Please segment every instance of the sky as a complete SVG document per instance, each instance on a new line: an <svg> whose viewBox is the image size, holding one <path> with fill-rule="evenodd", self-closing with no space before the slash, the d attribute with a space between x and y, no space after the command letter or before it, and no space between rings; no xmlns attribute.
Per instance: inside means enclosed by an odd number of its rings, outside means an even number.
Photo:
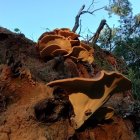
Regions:
<svg viewBox="0 0 140 140"><path fill-rule="evenodd" d="M10 29L12 32L16 28L20 29L21 32L28 38L32 39L33 41L37 41L40 35L48 29L52 30L56 28L68 28L72 29L74 25L75 21L75 17L77 14L82 5L84 4L86 5L85 10L88 8L91 3L92 0L0 0L0 26ZM99 10L92 15L86 14L81 16L82 24L82 29L81 33L86 34L88 30L88 29L92 32L94 33L99 25L99 24L102 19L106 19L108 24L110 27L117 26L118 17L113 15L111 19L105 10ZM132 4L134 14L140 13L139 7L140 5L140 0L129 0ZM96 9L104 6L107 5L109 0L95 0L94 6L93 9Z"/></svg>

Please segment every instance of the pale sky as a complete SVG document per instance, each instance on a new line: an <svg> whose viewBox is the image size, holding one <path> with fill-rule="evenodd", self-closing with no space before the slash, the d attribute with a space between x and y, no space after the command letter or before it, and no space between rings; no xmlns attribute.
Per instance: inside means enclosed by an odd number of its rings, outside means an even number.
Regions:
<svg viewBox="0 0 140 140"><path fill-rule="evenodd" d="M25 36L35 41L37 41L37 40L42 33L46 31L46 27L52 30L56 28L61 28L63 27L72 29L74 25L75 19L75 17L82 5L85 4L86 6L85 10L90 4L92 0L50 0L52 1L46 0L0 0L0 26L7 28L13 31L15 28L19 28L21 32L25 34ZM106 19L108 24L112 27L113 25L117 26L117 22L118 18L117 16L113 16L112 18L108 18L108 15L106 11L102 10L95 12L93 16L88 14L82 15L81 20L82 18L82 32L83 34L87 33L88 29L90 29L90 31L95 32L99 24L102 19ZM140 4L140 0L129 0L132 4L134 14L140 13L140 9L139 8ZM106 5L107 5L109 0L95 0L94 9L102 7Z"/></svg>

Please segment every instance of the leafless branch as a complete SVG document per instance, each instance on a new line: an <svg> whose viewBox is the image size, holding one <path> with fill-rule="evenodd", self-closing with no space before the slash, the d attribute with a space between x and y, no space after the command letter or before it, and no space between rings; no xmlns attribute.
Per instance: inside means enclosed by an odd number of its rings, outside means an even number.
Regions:
<svg viewBox="0 0 140 140"><path fill-rule="evenodd" d="M93 45L96 44L97 41L99 37L101 31L106 24L106 20L104 19L102 20L101 20L100 24L96 32L93 37L92 43Z"/></svg>
<svg viewBox="0 0 140 140"><path fill-rule="evenodd" d="M88 8L87 11L89 11L94 2L94 0L92 0L92 2Z"/></svg>
<svg viewBox="0 0 140 140"><path fill-rule="evenodd" d="M80 35L82 26L81 23L81 19L80 22L80 29L78 34Z"/></svg>
<svg viewBox="0 0 140 140"><path fill-rule="evenodd" d="M80 15L87 13L93 15L93 13L97 11L105 8L105 6L100 8L99 8L92 11L82 11L82 14Z"/></svg>
<svg viewBox="0 0 140 140"><path fill-rule="evenodd" d="M90 34L94 34L89 28L88 31Z"/></svg>
<svg viewBox="0 0 140 140"><path fill-rule="evenodd" d="M83 5L80 9L76 17L75 18L75 24L72 30L74 32L78 29L79 25L79 21L81 14L81 13L85 7L85 5Z"/></svg>
<svg viewBox="0 0 140 140"><path fill-rule="evenodd" d="M105 8L105 6L94 10L92 11L90 11L90 9L94 2L94 0L92 0L92 2L88 8L86 8L88 9L84 11L85 5L82 5L82 6L79 11L75 18L75 22L74 26L72 30L74 32L76 32L77 28L78 30L80 20L80 16L87 13L88 14L94 15L92 14L97 11Z"/></svg>

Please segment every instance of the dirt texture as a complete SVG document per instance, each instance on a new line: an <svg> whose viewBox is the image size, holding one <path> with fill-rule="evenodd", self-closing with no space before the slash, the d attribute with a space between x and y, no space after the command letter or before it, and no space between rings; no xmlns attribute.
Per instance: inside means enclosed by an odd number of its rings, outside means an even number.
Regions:
<svg viewBox="0 0 140 140"><path fill-rule="evenodd" d="M127 91L123 93L118 93L114 94L104 106L112 106L116 110L115 114L113 118L107 121L99 121L95 119L89 119L80 129L76 130L71 126L70 118L73 114L73 109L67 95L63 89L59 89L59 87L51 88L46 85L48 82L60 79L76 77L80 77L91 78L95 76L99 71L103 69L108 70L116 70L122 73L127 73L127 67L121 68L125 63L106 51L102 50L97 46L94 46L95 52L95 61L92 65L92 67L86 63L78 62L68 58L63 58L62 56L56 57L50 60L45 61L41 59L39 53L36 48L36 43L28 39L22 34L17 34L10 31L4 28L0 27L0 140L135 140L137 139L134 131L136 126L132 120L133 117L129 118L132 113L127 116L128 110L121 113L120 105L126 108L130 103L134 103L134 100L131 94L131 91Z"/></svg>

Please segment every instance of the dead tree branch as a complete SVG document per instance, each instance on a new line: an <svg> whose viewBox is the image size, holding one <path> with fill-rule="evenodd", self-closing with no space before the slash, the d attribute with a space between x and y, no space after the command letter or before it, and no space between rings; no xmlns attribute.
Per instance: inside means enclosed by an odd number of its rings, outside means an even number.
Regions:
<svg viewBox="0 0 140 140"><path fill-rule="evenodd" d="M90 11L90 9L94 2L94 0L93 0L89 7L88 6L87 10L84 11L85 5L82 6L79 11L75 18L75 22L74 26L72 30L73 32L77 32L76 31L78 28L80 24L79 25L80 20L80 16L87 13L88 14L94 15L92 14L97 11L105 8L105 6L94 10L92 11Z"/></svg>
<svg viewBox="0 0 140 140"><path fill-rule="evenodd" d="M80 29L78 34L82 33L81 32L82 24L81 23L81 19L80 21Z"/></svg>
<svg viewBox="0 0 140 140"><path fill-rule="evenodd" d="M92 43L93 45L96 44L97 41L99 37L101 31L104 27L106 24L106 20L104 19L102 20L101 20L100 24L96 32L92 38L93 38Z"/></svg>
<svg viewBox="0 0 140 140"><path fill-rule="evenodd" d="M80 9L76 17L75 18L75 24L72 30L74 32L76 32L77 28L78 30L79 24L79 20L82 12L85 7L85 5L83 5Z"/></svg>

